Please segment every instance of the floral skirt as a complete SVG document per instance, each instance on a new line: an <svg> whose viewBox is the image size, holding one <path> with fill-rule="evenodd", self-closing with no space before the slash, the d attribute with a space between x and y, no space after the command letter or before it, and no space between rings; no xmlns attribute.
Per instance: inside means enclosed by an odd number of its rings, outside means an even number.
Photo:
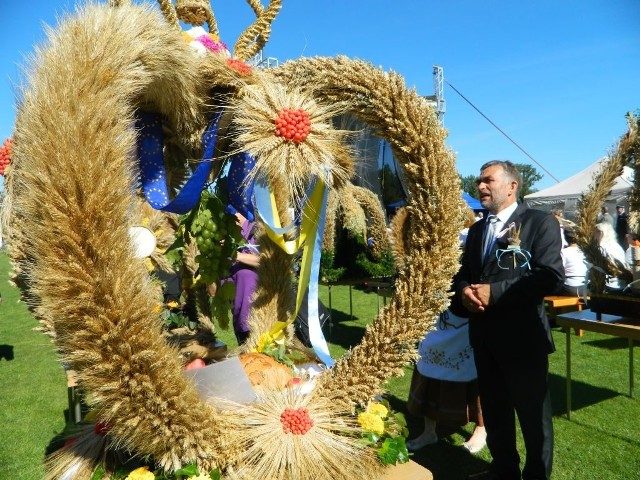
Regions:
<svg viewBox="0 0 640 480"><path fill-rule="evenodd" d="M455 382L440 380L423 376L414 368L407 406L408 412L417 417L429 417L438 423L453 426L463 426L470 422L483 424L480 405L477 380L466 382Z"/></svg>

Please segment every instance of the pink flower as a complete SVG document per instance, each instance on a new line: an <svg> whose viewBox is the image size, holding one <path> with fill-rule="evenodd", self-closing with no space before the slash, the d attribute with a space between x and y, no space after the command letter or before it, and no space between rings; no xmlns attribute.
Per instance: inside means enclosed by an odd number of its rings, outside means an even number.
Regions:
<svg viewBox="0 0 640 480"><path fill-rule="evenodd" d="M213 39L210 35L206 34L197 37L196 40L206 47L209 50L216 53L228 50L226 45L222 42L218 42Z"/></svg>

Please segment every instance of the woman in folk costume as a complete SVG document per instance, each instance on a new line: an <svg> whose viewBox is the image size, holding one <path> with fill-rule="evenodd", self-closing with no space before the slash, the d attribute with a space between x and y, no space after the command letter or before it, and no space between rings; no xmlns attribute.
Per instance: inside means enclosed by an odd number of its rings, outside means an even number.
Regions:
<svg viewBox="0 0 640 480"><path fill-rule="evenodd" d="M477 382L477 374L468 335L468 318L457 315L449 309L440 315L436 330L429 332L420 343L418 351L420 356L413 373L407 407L410 414L424 418L424 431L417 437L407 442L408 449L414 451L437 442L436 424L440 423L453 426L462 426L475 421L476 426L471 437L462 446L472 453L478 453L486 444L486 434L480 404ZM461 246L464 246L468 229L475 219L471 215L460 235Z"/></svg>

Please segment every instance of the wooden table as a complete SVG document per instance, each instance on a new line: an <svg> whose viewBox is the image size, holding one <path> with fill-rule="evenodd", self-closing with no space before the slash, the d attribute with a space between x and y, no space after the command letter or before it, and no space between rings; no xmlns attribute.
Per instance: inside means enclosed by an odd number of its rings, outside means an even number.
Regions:
<svg viewBox="0 0 640 480"><path fill-rule="evenodd" d="M409 462L388 467L386 472L381 480L433 480L433 476L431 472L412 460L409 460Z"/></svg>
<svg viewBox="0 0 640 480"><path fill-rule="evenodd" d="M556 319L557 325L565 328L566 338L566 364L567 418L570 419L571 409L571 339L570 328L576 328L628 339L629 347L629 396L634 398L634 372L633 357L634 340L640 340L640 318L623 317L621 316L595 313L590 310L583 310L558 315Z"/></svg>

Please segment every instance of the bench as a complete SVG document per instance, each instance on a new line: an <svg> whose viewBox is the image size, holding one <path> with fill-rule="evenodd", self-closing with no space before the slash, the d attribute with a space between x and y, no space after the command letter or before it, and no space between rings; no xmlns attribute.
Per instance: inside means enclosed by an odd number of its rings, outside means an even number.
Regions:
<svg viewBox="0 0 640 480"><path fill-rule="evenodd" d="M546 296L544 299L550 321L555 321L555 319L558 314L576 311L582 311L584 304L583 298L576 296ZM575 328L575 335L582 336L582 330L578 328Z"/></svg>

